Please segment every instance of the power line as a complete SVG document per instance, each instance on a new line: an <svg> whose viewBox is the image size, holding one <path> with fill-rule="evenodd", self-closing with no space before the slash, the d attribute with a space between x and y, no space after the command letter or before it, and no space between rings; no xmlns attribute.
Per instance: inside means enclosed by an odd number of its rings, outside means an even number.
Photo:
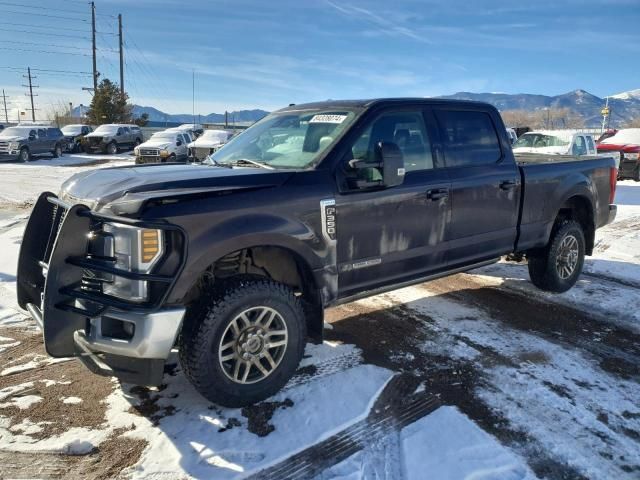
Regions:
<svg viewBox="0 0 640 480"><path fill-rule="evenodd" d="M86 22L88 21L83 19L77 18L69 18L68 16L56 15L46 14L42 13L28 12L23 12L3 9L2 12L5 13L10 13L20 15L36 16L52 18L58 19L62 19L76 21ZM0 4L1 6L1 1Z"/></svg>
<svg viewBox="0 0 640 480"><path fill-rule="evenodd" d="M87 47L80 47L68 45L64 45L45 43L27 42L11 40L2 40L2 43L26 45L41 46L60 48L72 49L79 50L87 50ZM118 50L112 49L113 52Z"/></svg>
<svg viewBox="0 0 640 480"><path fill-rule="evenodd" d="M88 40L90 38L88 37L73 35L56 34L45 32L38 32L34 31L22 30L8 29L0 28L0 31L20 33L27 33L39 35L50 36L60 37L75 38Z"/></svg>
<svg viewBox="0 0 640 480"><path fill-rule="evenodd" d="M0 47L0 50L17 51L25 52L42 53L59 54L77 56L81 56L88 57L92 55L73 52L52 51L46 50L21 49L21 48Z"/></svg>
<svg viewBox="0 0 640 480"><path fill-rule="evenodd" d="M81 74L86 75L91 75L91 72L75 71L65 70L47 69L31 68L32 71L43 72L67 73ZM10 66L0 66L0 68L10 69L22 71L25 69L23 68L16 67Z"/></svg>
<svg viewBox="0 0 640 480"><path fill-rule="evenodd" d="M0 22L0 25L15 26L21 27L38 28L47 29L51 29L51 26L44 25L28 24L9 22ZM87 29L73 29L65 28L65 31L78 32L83 33L87 33L90 31Z"/></svg>
<svg viewBox="0 0 640 480"><path fill-rule="evenodd" d="M29 9L37 9L35 10L41 9L46 7L30 5L27 4L0 1L0 5L24 8ZM78 15L78 11L55 8L51 8L47 6L46 9L49 11L55 11L65 13L75 14Z"/></svg>

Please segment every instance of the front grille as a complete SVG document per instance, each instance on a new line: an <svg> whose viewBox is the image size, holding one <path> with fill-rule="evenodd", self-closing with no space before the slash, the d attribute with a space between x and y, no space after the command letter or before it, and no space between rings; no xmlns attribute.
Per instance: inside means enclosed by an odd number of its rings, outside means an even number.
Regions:
<svg viewBox="0 0 640 480"><path fill-rule="evenodd" d="M160 163L162 159L158 156L139 156L136 162L136 163L140 164L153 163Z"/></svg>
<svg viewBox="0 0 640 480"><path fill-rule="evenodd" d="M97 146L101 144L103 139L101 138L103 137L89 137L89 144L93 146Z"/></svg>
<svg viewBox="0 0 640 480"><path fill-rule="evenodd" d="M203 147L199 147L195 148L195 157L200 160L206 159L205 158L216 150L215 148Z"/></svg>
<svg viewBox="0 0 640 480"><path fill-rule="evenodd" d="M159 156L159 150L157 149L141 149L139 150L140 156Z"/></svg>
<svg viewBox="0 0 640 480"><path fill-rule="evenodd" d="M8 153L9 151L9 142L0 142L0 153Z"/></svg>

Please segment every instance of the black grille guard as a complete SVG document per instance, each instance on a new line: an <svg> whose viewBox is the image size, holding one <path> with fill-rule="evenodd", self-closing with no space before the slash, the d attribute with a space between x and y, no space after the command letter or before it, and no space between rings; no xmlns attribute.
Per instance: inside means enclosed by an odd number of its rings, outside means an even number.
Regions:
<svg viewBox="0 0 640 480"><path fill-rule="evenodd" d="M17 284L18 304L30 313L43 330L47 352L54 357L74 356L73 332L87 327L88 319L102 314L107 308L146 312L155 311L162 306L184 266L186 255L186 235L180 227L161 221L145 221L91 212L89 208L81 204L69 205L50 192L41 194L32 211L25 230L18 261ZM118 269L100 259L92 258L87 251L87 235L94 226L104 222L175 232L181 236L178 267L169 275L141 273ZM110 274L160 285L159 293L145 303L138 303L81 288L83 275L87 271Z"/></svg>

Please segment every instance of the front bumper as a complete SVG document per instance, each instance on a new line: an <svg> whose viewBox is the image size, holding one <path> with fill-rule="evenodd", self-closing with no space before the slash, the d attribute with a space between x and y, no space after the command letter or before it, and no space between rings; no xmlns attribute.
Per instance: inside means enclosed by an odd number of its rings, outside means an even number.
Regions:
<svg viewBox="0 0 640 480"><path fill-rule="evenodd" d="M28 310L43 330L45 347L50 355L56 357L78 356L94 372L118 377L125 381L145 385L156 385L161 381L164 362L169 355L179 331L185 311L183 306L166 307L163 303L180 271L185 260L181 255L172 275L135 273L116 269L102 259L93 258L88 253L87 234L101 222L124 223L146 228L160 228L182 236L178 228L165 223L143 222L126 218L95 214L83 205L69 205L62 202L53 194L47 192L41 195L33 210L26 228L19 256L17 282L19 305ZM154 299L142 304L106 295L87 282L87 278L94 278L96 274L104 273L147 282L155 292Z"/></svg>
<svg viewBox="0 0 640 480"><path fill-rule="evenodd" d="M19 159L19 150L14 153L0 153L0 161L14 161Z"/></svg>

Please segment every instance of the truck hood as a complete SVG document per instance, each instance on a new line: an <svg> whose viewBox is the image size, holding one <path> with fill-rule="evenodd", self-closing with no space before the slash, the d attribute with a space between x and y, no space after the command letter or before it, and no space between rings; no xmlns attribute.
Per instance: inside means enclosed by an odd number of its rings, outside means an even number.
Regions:
<svg viewBox="0 0 640 480"><path fill-rule="evenodd" d="M100 137L98 138L105 137L111 137L116 135L116 133L114 132L109 133L103 132L92 132L88 134L84 137L90 137L88 138L95 137Z"/></svg>
<svg viewBox="0 0 640 480"><path fill-rule="evenodd" d="M541 147L537 148L529 147L522 147L514 148L513 151L515 153L528 153L549 154L560 155L568 153L568 147L558 146L556 147Z"/></svg>
<svg viewBox="0 0 640 480"><path fill-rule="evenodd" d="M0 136L0 141L5 142L27 141L27 137L21 136Z"/></svg>
<svg viewBox="0 0 640 480"><path fill-rule="evenodd" d="M139 148L153 148L164 149L172 145L172 142L168 142L163 140L161 141L152 141L150 140L139 145Z"/></svg>
<svg viewBox="0 0 640 480"><path fill-rule="evenodd" d="M156 165L99 169L74 175L64 182L59 195L62 200L72 204L81 203L96 211L106 210L109 214L136 214L147 200L162 198L173 198L193 194L235 191L279 186L291 176L293 171L271 170L256 168L231 168L192 164L187 165Z"/></svg>

